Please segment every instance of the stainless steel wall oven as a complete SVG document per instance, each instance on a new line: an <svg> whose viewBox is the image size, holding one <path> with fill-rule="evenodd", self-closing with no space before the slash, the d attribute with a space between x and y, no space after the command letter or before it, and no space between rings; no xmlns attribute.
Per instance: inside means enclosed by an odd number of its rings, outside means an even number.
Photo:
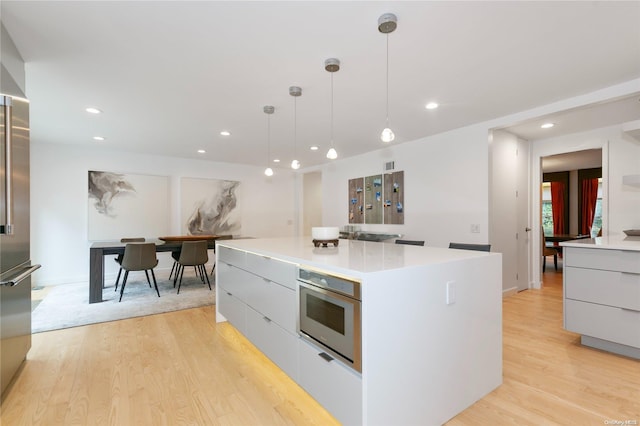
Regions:
<svg viewBox="0 0 640 426"><path fill-rule="evenodd" d="M322 347L327 353L321 356L329 361L334 357L359 372L362 372L361 357L361 304L360 281L305 267L298 267L299 311L298 330L302 338Z"/></svg>

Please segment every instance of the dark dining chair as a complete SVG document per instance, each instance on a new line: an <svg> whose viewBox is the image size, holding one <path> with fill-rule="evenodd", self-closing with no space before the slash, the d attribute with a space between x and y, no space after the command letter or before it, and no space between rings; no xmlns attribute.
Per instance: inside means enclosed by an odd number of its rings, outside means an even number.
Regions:
<svg viewBox="0 0 640 426"><path fill-rule="evenodd" d="M543 272L547 271L546 270L546 256L553 256L555 269L557 272L558 266L558 258L559 250L555 248L547 246L545 234L543 229L541 229L541 239L543 263Z"/></svg>
<svg viewBox="0 0 640 426"><path fill-rule="evenodd" d="M425 242L426 241L420 240L412 240L396 239L395 242L395 244L411 245L420 246L424 246Z"/></svg>
<svg viewBox="0 0 640 426"><path fill-rule="evenodd" d="M149 280L148 271L151 271L153 281L158 297L160 297L154 270L158 263L158 260L156 254L156 248L154 243L128 243L125 247L125 249L121 265L121 268L125 271L121 288L119 301L121 301L123 296L128 277L129 272L134 271L144 271L148 282Z"/></svg>
<svg viewBox="0 0 640 426"><path fill-rule="evenodd" d="M488 244L478 244L460 243L450 242L449 247L451 249L461 249L465 250L484 251L489 252L492 245Z"/></svg>
<svg viewBox="0 0 640 426"><path fill-rule="evenodd" d="M122 263L123 258L123 254L118 254L114 260L120 266L115 284L115 290L113 291L117 291L118 286L122 271L121 263ZM138 243L147 241L145 240L147 239L140 237L136 237L134 238L121 238L120 241L122 243L131 243L136 242ZM150 287L151 285L147 275L147 280L148 280ZM103 287L104 289L104 284Z"/></svg>
<svg viewBox="0 0 640 426"><path fill-rule="evenodd" d="M203 240L201 241L184 241L177 262L177 267L174 276L174 287L178 281L178 285L177 294L179 294L181 286L185 266L193 266L197 276L199 276L202 282L206 282L211 290L210 281L204 265L208 262L208 242Z"/></svg>

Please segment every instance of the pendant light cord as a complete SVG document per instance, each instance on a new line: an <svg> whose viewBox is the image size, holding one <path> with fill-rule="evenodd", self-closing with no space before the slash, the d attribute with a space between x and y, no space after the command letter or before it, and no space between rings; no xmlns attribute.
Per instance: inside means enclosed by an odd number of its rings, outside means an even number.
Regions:
<svg viewBox="0 0 640 426"><path fill-rule="evenodd" d="M388 128L389 126L389 35L387 32L386 37L386 122Z"/></svg>
<svg viewBox="0 0 640 426"><path fill-rule="evenodd" d="M293 153L294 161L296 158L296 150L297 130L297 98L298 97L294 96L294 142Z"/></svg>
<svg viewBox="0 0 640 426"><path fill-rule="evenodd" d="M330 118L331 122L331 130L330 134L331 146L333 149L334 145L333 127L334 111L334 95L333 76L333 72L330 73L331 77L331 114Z"/></svg>
<svg viewBox="0 0 640 426"><path fill-rule="evenodd" d="M267 163L267 167L269 167L270 161L270 116L269 114L267 115L268 119L268 141L268 150Z"/></svg>

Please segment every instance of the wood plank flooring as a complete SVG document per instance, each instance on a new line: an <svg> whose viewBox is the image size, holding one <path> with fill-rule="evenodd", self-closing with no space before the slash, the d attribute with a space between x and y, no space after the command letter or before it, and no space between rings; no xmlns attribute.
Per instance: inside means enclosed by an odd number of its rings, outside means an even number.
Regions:
<svg viewBox="0 0 640 426"><path fill-rule="evenodd" d="M333 425L339 423L228 324L216 324L212 307L207 307L38 334L33 336L33 346L21 374L5 395L0 414L0 425ZM562 330L562 274L549 269L544 275L544 290L526 290L503 301L503 385L451 420L447 425L604 425L616 421L640 425L640 361L582 347L578 335Z"/></svg>

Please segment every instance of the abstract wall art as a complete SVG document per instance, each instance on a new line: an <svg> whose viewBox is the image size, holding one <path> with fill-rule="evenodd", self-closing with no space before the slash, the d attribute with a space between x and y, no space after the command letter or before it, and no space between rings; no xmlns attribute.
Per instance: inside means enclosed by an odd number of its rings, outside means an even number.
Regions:
<svg viewBox="0 0 640 426"><path fill-rule="evenodd" d="M168 176L159 176L121 173L105 171L88 171L88 237L89 241L104 240L115 240L125 237L135 237L156 238L167 234L168 227Z"/></svg>
<svg viewBox="0 0 640 426"><path fill-rule="evenodd" d="M192 178L181 178L181 225L183 233L189 235L238 235L241 229L239 193L240 182L227 180Z"/></svg>

